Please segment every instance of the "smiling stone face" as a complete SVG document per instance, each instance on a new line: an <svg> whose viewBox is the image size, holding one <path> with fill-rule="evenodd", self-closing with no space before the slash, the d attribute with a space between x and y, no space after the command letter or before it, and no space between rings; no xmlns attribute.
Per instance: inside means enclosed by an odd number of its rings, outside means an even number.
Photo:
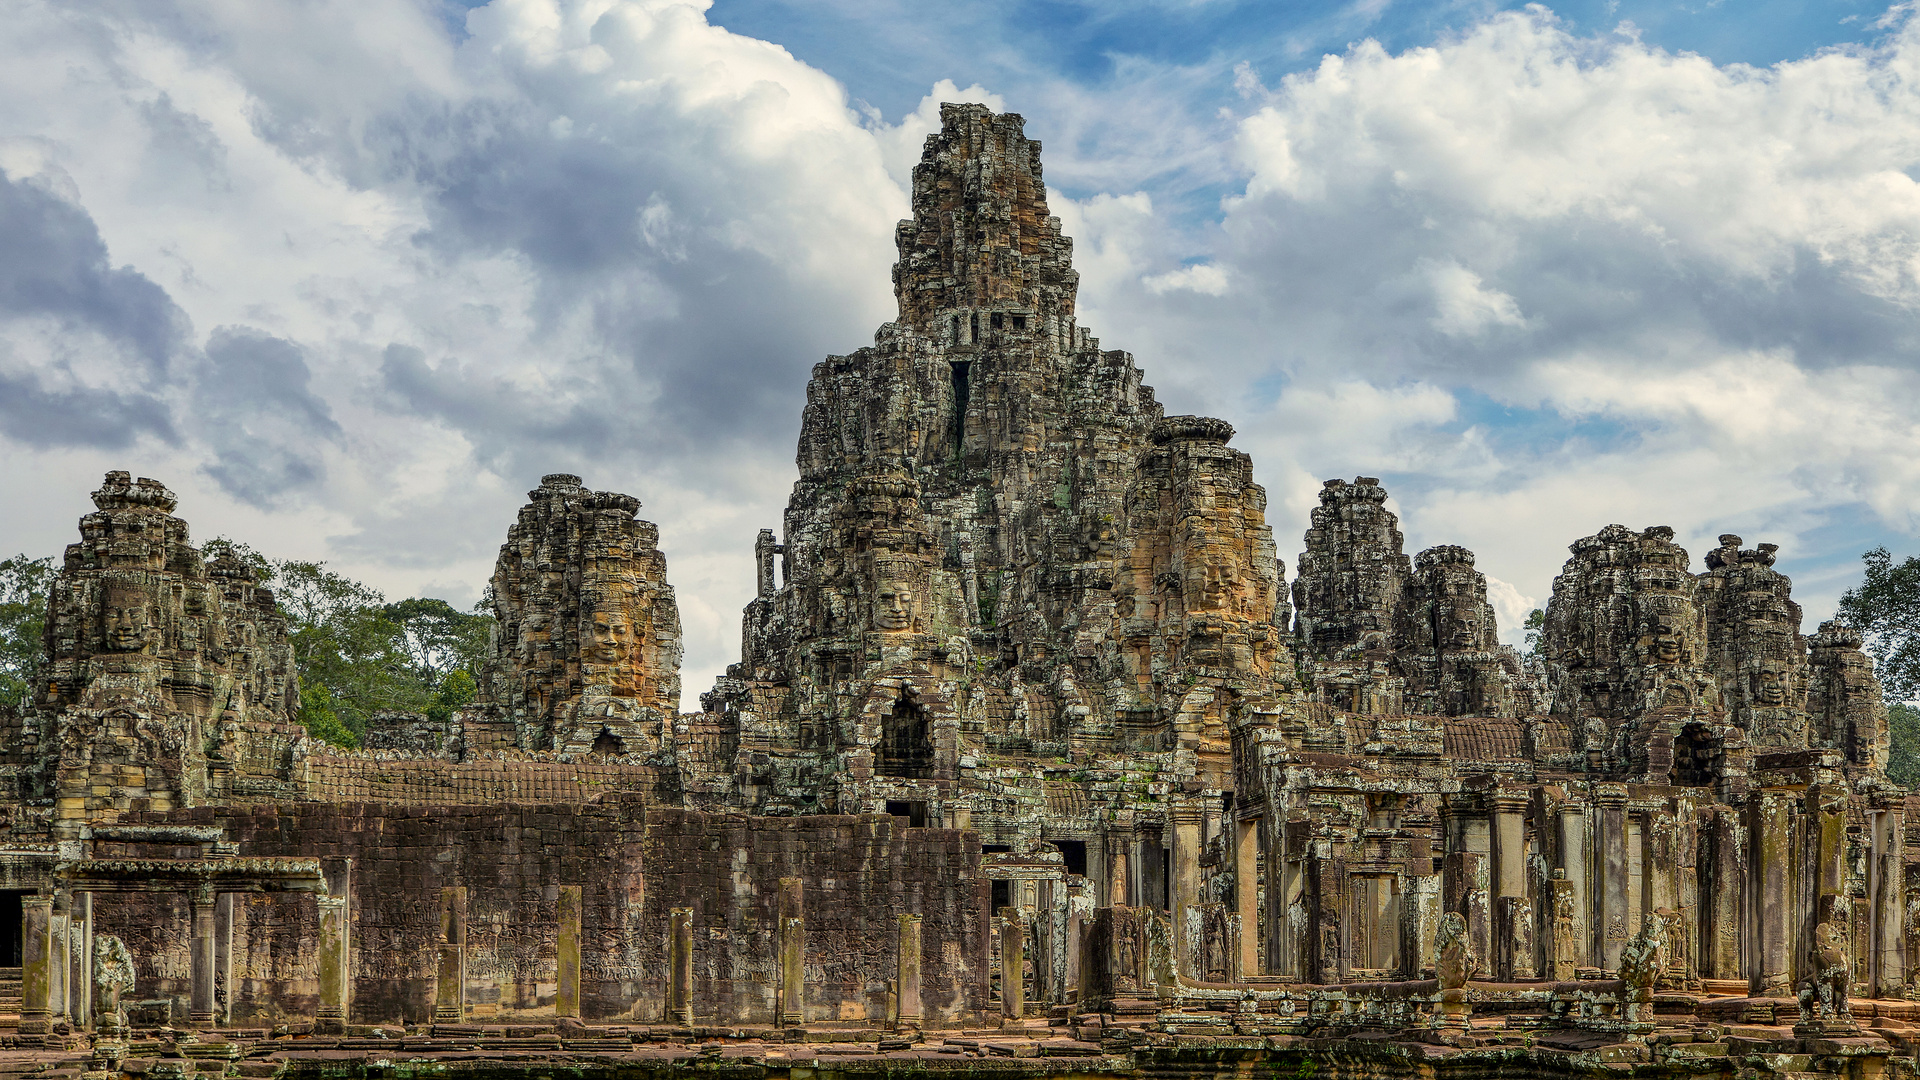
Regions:
<svg viewBox="0 0 1920 1080"><path fill-rule="evenodd" d="M107 587L102 614L103 639L106 649L113 652L143 652L149 642L151 622L151 607L145 590L130 584L114 584Z"/></svg>
<svg viewBox="0 0 1920 1080"><path fill-rule="evenodd" d="M874 629L885 632L900 632L912 629L914 606L914 593L909 583L896 577L889 577L877 582L873 606L872 621Z"/></svg>

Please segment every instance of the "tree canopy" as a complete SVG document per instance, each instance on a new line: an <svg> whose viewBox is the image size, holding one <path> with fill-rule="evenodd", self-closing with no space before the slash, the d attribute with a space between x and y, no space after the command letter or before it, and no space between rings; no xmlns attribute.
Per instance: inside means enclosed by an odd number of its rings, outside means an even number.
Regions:
<svg viewBox="0 0 1920 1080"><path fill-rule="evenodd" d="M1920 699L1920 557L1910 557L1896 565L1886 547L1879 547L1864 553L1865 575L1861 585L1846 592L1839 602L1839 617L1863 635L1865 650L1875 659L1877 676L1889 701L1911 702Z"/></svg>
<svg viewBox="0 0 1920 1080"><path fill-rule="evenodd" d="M31 698L36 674L42 661L44 624L47 610L47 594L54 572L51 558L34 559L22 554L0 561L0 707L21 705Z"/></svg>

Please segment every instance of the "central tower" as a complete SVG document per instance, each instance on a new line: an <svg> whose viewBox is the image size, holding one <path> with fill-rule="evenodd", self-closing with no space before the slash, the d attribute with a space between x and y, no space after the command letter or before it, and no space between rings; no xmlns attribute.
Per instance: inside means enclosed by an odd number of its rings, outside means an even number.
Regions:
<svg viewBox="0 0 1920 1080"><path fill-rule="evenodd" d="M1076 792L1085 822L1049 814L1044 770L1113 754L1129 768L1218 792L1231 787L1229 727L1251 709L1270 709L1292 666L1284 648L1280 571L1248 457L1226 445L1233 429L1218 419L1166 416L1128 353L1105 350L1076 320L1071 245L1047 207L1038 142L1025 137L1023 118L973 105L946 105L913 173L913 216L896 229L898 319L879 328L873 345L817 364L809 384L783 544L765 533L759 545L761 595L746 611L742 662L703 700L732 749L749 806L773 812L876 811L901 803L925 806L930 821L965 822L988 833L1100 831L1102 793ZM991 799L966 781L983 768L1025 776ZM784 555L785 578L776 586L775 555Z"/></svg>

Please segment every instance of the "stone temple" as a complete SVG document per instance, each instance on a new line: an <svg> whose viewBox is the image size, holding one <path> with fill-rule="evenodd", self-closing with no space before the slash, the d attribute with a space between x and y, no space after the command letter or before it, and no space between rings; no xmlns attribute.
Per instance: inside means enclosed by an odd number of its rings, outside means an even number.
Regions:
<svg viewBox="0 0 1920 1080"><path fill-rule="evenodd" d="M0 1068L92 1077L510 1075L629 1071L795 1077L942 1069L1020 1075L1675 1076L1915 1075L1920 1033L1920 813L1885 777L1887 718L1858 634L1830 622L1808 637L1772 547L1725 535L1698 572L1670 528L1609 525L1573 542L1532 655L1502 646L1473 552L1443 544L1410 555L1378 480L1327 481L1289 583L1248 458L1221 419L1165 415L1135 362L1076 322L1071 243L1047 209L1039 152L1019 116L948 104L913 176L913 217L897 228L897 320L811 374L786 520L752 542L759 593L744 612L741 660L682 715L678 608L656 532L632 497L547 475L507 532L490 588L499 625L477 703L441 725L420 718L353 752L312 741L297 724L298 680L277 600L236 560L203 558L162 483L110 472L53 587L43 677L29 706L0 725L0 996L13 995Z"/></svg>

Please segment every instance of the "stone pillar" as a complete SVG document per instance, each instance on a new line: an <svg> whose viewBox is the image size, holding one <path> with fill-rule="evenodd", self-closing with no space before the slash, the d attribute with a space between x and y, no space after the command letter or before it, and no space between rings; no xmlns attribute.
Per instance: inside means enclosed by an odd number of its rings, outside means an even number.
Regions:
<svg viewBox="0 0 1920 1080"><path fill-rule="evenodd" d="M693 909L689 908L671 908L669 914L667 1010L667 1021L690 1027L694 1020L691 998L692 988Z"/></svg>
<svg viewBox="0 0 1920 1080"><path fill-rule="evenodd" d="M216 897L214 916L215 980L215 1005L218 1021L222 1026L231 1024L234 989L232 973L233 914L236 895L223 892Z"/></svg>
<svg viewBox="0 0 1920 1080"><path fill-rule="evenodd" d="M1599 856L1596 874L1598 940L1595 952L1607 972L1617 972L1622 952L1629 937L1629 870L1627 845L1626 790L1622 784L1597 785L1595 796Z"/></svg>
<svg viewBox="0 0 1920 1080"><path fill-rule="evenodd" d="M1181 976L1198 978L1205 974L1196 971L1201 953L1200 898L1201 815L1197 807L1180 806L1172 809L1169 815L1173 830L1171 907L1175 944L1176 969Z"/></svg>
<svg viewBox="0 0 1920 1080"><path fill-rule="evenodd" d="M1139 826L1136 831L1138 843L1137 865L1134 875L1138 887L1130 891L1134 897L1134 906L1163 911L1165 894L1164 880L1163 829L1159 826Z"/></svg>
<svg viewBox="0 0 1920 1080"><path fill-rule="evenodd" d="M796 1027L805 1023L804 990L805 934L803 899L803 879L796 877L780 878L779 889L779 974L778 997L779 1022L786 1027Z"/></svg>
<svg viewBox="0 0 1920 1080"><path fill-rule="evenodd" d="M1582 953L1580 927L1576 917L1578 909L1572 884L1567 878L1565 868L1556 868L1548 885L1547 900L1551 924L1547 976L1554 981L1573 981L1577 976L1577 970Z"/></svg>
<svg viewBox="0 0 1920 1080"><path fill-rule="evenodd" d="M437 981L433 1018L439 1023L463 1023L465 1018L464 1006L467 891L465 887L446 887L441 889L440 904L441 925L438 952Z"/></svg>
<svg viewBox="0 0 1920 1080"><path fill-rule="evenodd" d="M1787 789L1765 788L1751 801L1753 821L1748 831L1755 848L1752 914L1756 947L1750 978L1750 992L1753 996L1792 997L1790 952L1795 936L1791 929L1797 922L1789 892L1789 801L1793 793Z"/></svg>
<svg viewBox="0 0 1920 1080"><path fill-rule="evenodd" d="M199 1027L211 1026L215 1020L214 997L214 917L215 897L210 887L201 886L191 897L190 990L189 1020L192 1025Z"/></svg>
<svg viewBox="0 0 1920 1080"><path fill-rule="evenodd" d="M559 887L556 904L557 931L556 946L556 980L555 1017L580 1017L580 1007L582 888L577 885Z"/></svg>
<svg viewBox="0 0 1920 1080"><path fill-rule="evenodd" d="M1345 860L1311 855L1306 870L1306 893L1304 899L1307 923L1303 969L1301 975L1304 981L1327 984L1343 981L1351 965L1345 946L1344 917L1348 910L1350 881Z"/></svg>
<svg viewBox="0 0 1920 1080"><path fill-rule="evenodd" d="M93 996L94 981L92 975L94 969L93 948L93 898L90 891L74 894L71 902L73 909L71 916L79 927L79 939L74 966L75 972L72 984L79 991L74 995L73 1022L80 1030L91 1030L93 1023Z"/></svg>
<svg viewBox="0 0 1920 1080"><path fill-rule="evenodd" d="M1006 1020L1018 1020L1024 1017L1025 982L1024 978L1025 938L1023 920L1019 909L1010 906L1000 909L1000 944L1002 1012Z"/></svg>
<svg viewBox="0 0 1920 1080"><path fill-rule="evenodd" d="M51 896L29 895L22 898L22 1004L18 1031L23 1035L44 1035L50 1031L51 955Z"/></svg>
<svg viewBox="0 0 1920 1080"><path fill-rule="evenodd" d="M755 546L757 577L757 596L766 597L773 595L775 591L774 568L774 557L780 550L772 529L760 529Z"/></svg>
<svg viewBox="0 0 1920 1080"><path fill-rule="evenodd" d="M896 973L896 1031L919 1029L923 1019L921 999L921 915L901 914L898 918L898 943Z"/></svg>
<svg viewBox="0 0 1920 1080"><path fill-rule="evenodd" d="M69 929L69 914L65 911L66 897L57 893L49 920L50 930L49 973L50 978L49 1005L50 1018L64 1018L70 1016L69 981L71 974L71 935Z"/></svg>
<svg viewBox="0 0 1920 1080"><path fill-rule="evenodd" d="M1706 860L1707 876L1701 908L1706 914L1706 924L1702 929L1703 956L1700 971L1704 977L1727 980L1748 976L1745 947L1752 938L1747 899L1747 881L1751 871L1746 829L1732 808L1715 808L1707 833L1710 853Z"/></svg>
<svg viewBox="0 0 1920 1080"><path fill-rule="evenodd" d="M1876 997L1892 997L1904 990L1906 979L1904 928L1905 915L1904 852L1904 799L1890 797L1872 816L1872 859L1869 888L1873 915L1873 992Z"/></svg>
<svg viewBox="0 0 1920 1080"><path fill-rule="evenodd" d="M316 1031L325 1034L341 1034L345 1031L348 972L348 900L346 896L323 895L317 897L320 936L319 953L319 999Z"/></svg>
<svg viewBox="0 0 1920 1080"><path fill-rule="evenodd" d="M1591 844L1590 821L1585 806L1570 798L1559 806L1558 822L1561 865L1567 890L1566 902L1571 905L1569 933L1571 938L1562 957L1557 947L1556 962L1563 958L1575 967L1591 966L1591 928L1590 924L1591 898L1588 856Z"/></svg>
<svg viewBox="0 0 1920 1080"><path fill-rule="evenodd" d="M234 898L234 894L224 892L213 898L213 1010L219 1017L220 1024L231 1024L234 1013Z"/></svg>
<svg viewBox="0 0 1920 1080"><path fill-rule="evenodd" d="M1242 978L1260 973L1258 945L1260 933L1259 878L1259 843L1261 819L1235 821L1235 888L1236 908L1239 918L1239 970Z"/></svg>
<svg viewBox="0 0 1920 1080"><path fill-rule="evenodd" d="M1525 866L1525 818L1529 797L1525 792L1502 790L1490 795L1492 883L1494 894L1496 978L1505 980L1534 978L1532 910L1526 899Z"/></svg>
<svg viewBox="0 0 1920 1080"><path fill-rule="evenodd" d="M1129 814L1129 822L1114 824L1106 833L1105 845L1107 856L1108 885L1105 906L1121 906L1131 903L1128 885L1130 868L1128 852L1134 841L1134 836Z"/></svg>

